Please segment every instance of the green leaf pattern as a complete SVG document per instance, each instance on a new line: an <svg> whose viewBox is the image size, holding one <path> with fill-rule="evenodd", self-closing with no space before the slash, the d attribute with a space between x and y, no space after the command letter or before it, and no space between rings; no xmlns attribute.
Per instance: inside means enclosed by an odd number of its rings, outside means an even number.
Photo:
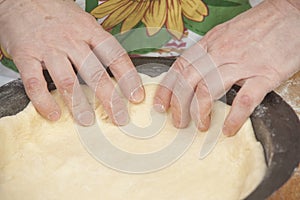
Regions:
<svg viewBox="0 0 300 200"><path fill-rule="evenodd" d="M211 29L215 26L231 19L241 13L251 8L251 5L249 4L249 0L203 0L208 7L209 11L209 15L201 22L197 22L190 20L186 18L183 18L184 22L186 28L200 35L204 35ZM134 54L143 54L147 53L152 52L160 48L165 44L172 39L171 35L163 28L160 32L153 36L149 37L146 32L136 31L134 29L139 28L144 28L146 26L141 22L132 30L124 34L120 34L121 24L119 24L112 29L111 33L116 36L116 37L121 44L129 53ZM86 11L89 12L98 6L98 0L86 0L85 3ZM16 71L18 70L12 60L3 56L1 60L2 64ZM136 43L145 48L139 49L134 49ZM147 46L151 46L151 48L147 48Z"/></svg>

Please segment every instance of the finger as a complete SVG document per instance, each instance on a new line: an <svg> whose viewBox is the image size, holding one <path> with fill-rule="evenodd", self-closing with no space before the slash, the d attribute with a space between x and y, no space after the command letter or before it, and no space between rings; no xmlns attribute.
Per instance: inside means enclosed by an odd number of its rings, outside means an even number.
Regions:
<svg viewBox="0 0 300 200"><path fill-rule="evenodd" d="M271 84L270 84L269 80L262 77L255 77L248 79L239 91L232 104L231 109L224 123L223 132L225 135L230 136L235 135L238 130L239 130L258 104L262 101L265 95L272 90Z"/></svg>
<svg viewBox="0 0 300 200"><path fill-rule="evenodd" d="M197 88L192 100L190 108L190 115L196 126L200 131L204 131L208 130L210 123L210 114L212 106L213 100L204 81L201 81L197 86Z"/></svg>
<svg viewBox="0 0 300 200"><path fill-rule="evenodd" d="M165 76L162 81L159 85L156 91L153 104L154 104L154 109L159 112L165 112L170 106L171 99L173 90L177 79L177 76L182 73L182 71L192 64L198 59L202 57L207 54L206 50L202 47L200 43L196 43L196 44L186 51L178 58L176 60L173 64L168 72Z"/></svg>
<svg viewBox="0 0 300 200"><path fill-rule="evenodd" d="M116 79L119 86L121 90L125 97L134 103L138 103L142 101L145 95L144 90L142 86L142 82L131 60L124 49L114 37L106 32L107 37L103 38L103 34L98 40L95 39L92 45L94 53L105 66L109 66L110 69Z"/></svg>
<svg viewBox="0 0 300 200"><path fill-rule="evenodd" d="M207 47L205 42L202 42L202 38L200 41L196 43L188 49L185 51L183 53L180 57L187 61L188 65L189 64L195 63L194 62L202 57L207 55Z"/></svg>
<svg viewBox="0 0 300 200"><path fill-rule="evenodd" d="M145 96L145 94L143 86L141 79L127 54L125 54L118 59L113 62L110 66L110 68L124 96L129 100L134 103L138 103L142 102Z"/></svg>
<svg viewBox="0 0 300 200"><path fill-rule="evenodd" d="M182 70L181 74L177 74L177 79L173 90L170 103L172 111L172 118L174 126L178 128L183 128L187 126L190 120L190 114L189 110L192 99L196 86L201 79L202 75L198 73L198 71L192 66L190 66Z"/></svg>
<svg viewBox="0 0 300 200"><path fill-rule="evenodd" d="M112 121L114 123L117 125L124 125L128 122L129 118L127 109L124 102L120 96L117 92L115 87L113 83L102 64L91 50L88 45L80 45L75 47L76 51L72 51L72 54L70 54L70 58L78 70L78 71L89 87L91 87L95 93L96 96L100 101L102 105Z"/></svg>
<svg viewBox="0 0 300 200"><path fill-rule="evenodd" d="M165 112L170 106L171 99L173 90L177 79L177 76L186 68L199 58L206 54L206 51L199 43L194 44L191 48L187 50L178 58L176 60L173 64L168 72L165 76L162 81L159 85L156 91L153 104L154 105L154 109L159 112Z"/></svg>
<svg viewBox="0 0 300 200"><path fill-rule="evenodd" d="M55 52L51 52L48 56L44 58L44 62L59 92L63 98L67 106L71 112L76 122L84 126L89 126L93 124L95 119L94 112L91 107L84 93L74 72L70 62L66 55L62 55Z"/></svg>
<svg viewBox="0 0 300 200"><path fill-rule="evenodd" d="M190 113L192 118L199 130L204 131L208 130L210 123L210 115L212 108L214 100L221 98L232 86L236 82L240 79L245 76L244 72L237 69L237 65L229 64L228 65L224 65L208 73L199 83L192 101L190 109Z"/></svg>
<svg viewBox="0 0 300 200"><path fill-rule="evenodd" d="M60 118L61 112L59 107L49 92L47 88L47 84L44 78L40 61L32 58L15 58L14 62L18 68L25 88L26 93L34 106L41 115L46 118L52 121L56 121Z"/></svg>
<svg viewBox="0 0 300 200"><path fill-rule="evenodd" d="M171 100L171 104L173 120L174 125L179 128L182 128L187 126L190 120L190 106L195 89L199 81L212 71L217 71L218 69L209 54L205 53L182 71L178 78L176 82L173 90L173 94Z"/></svg>
<svg viewBox="0 0 300 200"><path fill-rule="evenodd" d="M190 103L192 99L194 91L194 86L189 83L182 75L179 75L176 82L171 99L171 104L170 102L172 114L173 125L178 128L183 128L187 126L190 121L190 116L189 111Z"/></svg>
<svg viewBox="0 0 300 200"><path fill-rule="evenodd" d="M184 67L188 65L188 63L183 59L179 57L172 65L163 79L159 84L156 90L153 102L153 106L156 111L159 112L163 112L167 111L170 105L171 98L173 89L178 76L181 72Z"/></svg>
<svg viewBox="0 0 300 200"><path fill-rule="evenodd" d="M110 66L112 64L122 56L128 54L125 50L119 43L112 35L105 31L101 31L101 34L100 32L95 35L91 41L91 47L94 53L99 59L106 67Z"/></svg>

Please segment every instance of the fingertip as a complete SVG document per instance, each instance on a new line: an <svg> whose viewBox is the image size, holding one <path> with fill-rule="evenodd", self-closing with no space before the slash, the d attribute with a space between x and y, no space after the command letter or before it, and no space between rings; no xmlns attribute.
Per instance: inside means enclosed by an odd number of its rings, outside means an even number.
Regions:
<svg viewBox="0 0 300 200"><path fill-rule="evenodd" d="M141 86L139 86L139 87L133 90L133 92L131 92L130 97L130 101L134 103L140 103L144 100L145 96L145 92L143 87Z"/></svg>
<svg viewBox="0 0 300 200"><path fill-rule="evenodd" d="M235 124L231 121L230 116L228 116L224 123L222 130L223 134L228 137L231 137L235 135L239 129L240 128L236 125L233 125Z"/></svg>
<svg viewBox="0 0 300 200"><path fill-rule="evenodd" d="M135 103L139 103L143 101L145 97L145 92L142 81L135 68L131 67L126 69L127 68L122 68L121 69L119 65L118 66L114 66L113 71L112 71L116 79L117 83L117 84L120 88L123 94L130 102Z"/></svg>
<svg viewBox="0 0 300 200"><path fill-rule="evenodd" d="M79 113L76 119L77 119L77 121L80 125L85 126L90 126L94 124L95 120L95 116L93 112L89 111L84 111L80 113Z"/></svg>
<svg viewBox="0 0 300 200"><path fill-rule="evenodd" d="M175 127L179 129L186 128L188 125L190 121L189 117L188 119L182 119L181 115L175 112L172 112L172 122L174 126Z"/></svg>
<svg viewBox="0 0 300 200"><path fill-rule="evenodd" d="M164 105L158 104L153 104L153 106L154 110L160 113L162 113L166 112Z"/></svg>
<svg viewBox="0 0 300 200"><path fill-rule="evenodd" d="M200 119L197 124L198 131L199 129L201 132L205 132L208 131L210 123L210 118L209 116L203 119Z"/></svg>
<svg viewBox="0 0 300 200"><path fill-rule="evenodd" d="M210 125L211 119L211 115L209 114L205 114L208 116L201 116L200 110L199 108L198 101L195 95L194 97L191 104L190 111L191 118L193 119L195 125L199 131L204 132L208 130ZM204 115L203 113L202 115Z"/></svg>
<svg viewBox="0 0 300 200"><path fill-rule="evenodd" d="M51 121L58 121L59 120L61 115L60 110L55 110L51 112L47 115L47 119Z"/></svg>
<svg viewBox="0 0 300 200"><path fill-rule="evenodd" d="M123 126L128 124L129 122L129 118L130 120L129 116L128 112L127 112L123 110L122 110L118 112L113 116L113 123L118 126Z"/></svg>
<svg viewBox="0 0 300 200"><path fill-rule="evenodd" d="M162 113L167 111L170 105L171 97L171 92L167 89L163 87L159 86L159 87L156 92L155 96L153 100L153 106L156 111Z"/></svg>
<svg viewBox="0 0 300 200"><path fill-rule="evenodd" d="M228 137L232 137L236 135L237 134L229 129L223 128L223 134Z"/></svg>
<svg viewBox="0 0 300 200"><path fill-rule="evenodd" d="M180 118L179 120L176 114L177 113L172 112L172 122L174 126L174 127L178 128L182 128L180 126Z"/></svg>
<svg viewBox="0 0 300 200"><path fill-rule="evenodd" d="M230 129L229 130L228 125L227 127L225 123L224 123L222 131L225 136L230 137L232 135Z"/></svg>
<svg viewBox="0 0 300 200"><path fill-rule="evenodd" d="M163 102L159 97L155 97L153 101L153 107L155 111L162 113L166 112L166 107Z"/></svg>

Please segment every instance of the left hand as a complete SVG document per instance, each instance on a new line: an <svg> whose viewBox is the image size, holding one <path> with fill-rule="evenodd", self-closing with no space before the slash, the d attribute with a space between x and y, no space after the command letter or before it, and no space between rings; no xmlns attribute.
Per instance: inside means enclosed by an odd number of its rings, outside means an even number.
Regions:
<svg viewBox="0 0 300 200"><path fill-rule="evenodd" d="M83 126L89 126L95 123L95 115L94 111L80 86L77 76L73 69L74 66L87 85L90 87L113 123L117 125L124 125L128 123L129 116L127 108L103 65L109 66L124 96L133 103L140 103L144 98L144 91L141 80L128 55L115 38L101 27L92 16L84 11L72 0L40 0L36 1L30 0L21 0L15 1L5 0L0 2L0 43L11 56L19 71L27 94L37 111L48 120L55 121L59 119L61 115L61 110L59 106L48 90L46 82L43 75L43 69L47 69L66 105L77 123Z"/></svg>
<svg viewBox="0 0 300 200"><path fill-rule="evenodd" d="M170 106L172 111L173 122L176 127L182 128L187 126L191 118L194 120L198 128L202 131L208 130L210 123L210 117L213 101L218 99L222 96L231 88L234 83L242 86L234 100L230 111L224 122L223 133L229 136L234 135L240 128L256 107L263 99L265 95L291 76L300 69L300 39L299 35L300 31L300 8L297 8L297 4L291 4L292 0L265 0L264 2L231 20L214 28L210 31L195 45L177 59L158 88L154 101L154 107L159 111L166 111Z"/></svg>

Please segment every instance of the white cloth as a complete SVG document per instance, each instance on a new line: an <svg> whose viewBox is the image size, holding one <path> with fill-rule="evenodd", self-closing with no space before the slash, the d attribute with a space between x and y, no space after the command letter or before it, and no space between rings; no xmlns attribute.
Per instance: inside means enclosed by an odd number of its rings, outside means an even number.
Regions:
<svg viewBox="0 0 300 200"><path fill-rule="evenodd" d="M6 67L2 64L0 62L0 88L3 85L20 77L20 75L12 70Z"/></svg>

